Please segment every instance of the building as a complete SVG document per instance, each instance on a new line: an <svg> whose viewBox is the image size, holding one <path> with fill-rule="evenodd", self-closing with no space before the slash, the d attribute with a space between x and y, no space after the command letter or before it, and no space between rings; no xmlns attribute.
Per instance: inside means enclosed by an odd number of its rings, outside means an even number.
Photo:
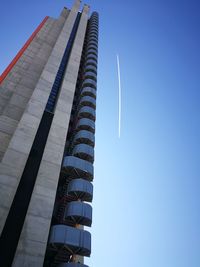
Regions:
<svg viewBox="0 0 200 267"><path fill-rule="evenodd" d="M89 6L85 5L80 13L80 1L76 0L71 10L64 8L58 19L46 17L31 36L1 76L0 81L0 230L1 234L0 245L0 266L5 267L11 266L16 267L28 266L33 267L47 266L74 267L84 267L84 256L90 256L91 250L91 235L83 226L91 226L92 220L92 209L90 204L93 196L93 171L96 95L98 44L98 15L95 11L89 17Z"/></svg>

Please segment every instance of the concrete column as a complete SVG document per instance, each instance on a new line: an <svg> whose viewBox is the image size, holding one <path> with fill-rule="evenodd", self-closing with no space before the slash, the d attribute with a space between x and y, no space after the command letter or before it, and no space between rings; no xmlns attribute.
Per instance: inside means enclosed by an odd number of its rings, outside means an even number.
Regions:
<svg viewBox="0 0 200 267"><path fill-rule="evenodd" d="M0 234L4 225L11 205L13 200L22 174L32 145L43 113L56 75L68 40L76 17L77 10L73 9L68 16L63 28L44 68L37 84L27 104L24 112L9 143L8 147L0 163ZM12 124L10 130L16 125Z"/></svg>
<svg viewBox="0 0 200 267"><path fill-rule="evenodd" d="M3 82L0 89L0 157L0 161L2 159L4 154L8 147L10 141L19 121L23 114L29 100L33 92L44 67L47 61L59 34L64 24L65 18L61 15L59 19L48 18L47 20L23 54L12 69Z"/></svg>
<svg viewBox="0 0 200 267"><path fill-rule="evenodd" d="M18 245L13 266L16 267L21 266L42 267L45 254L46 247L52 215L59 176L68 128L73 100L79 68L83 45L88 18L87 17L88 8L85 7L80 22L75 40L73 45L72 50L61 88L59 98L57 103L53 120L42 159L27 214ZM63 29L63 34L58 41L59 47L66 46L66 34L71 32L71 28L67 22ZM74 21L78 11L80 3L80 1L76 1L74 6L71 11L68 18ZM60 50L55 52L60 54ZM57 64L57 62L52 62L52 64Z"/></svg>

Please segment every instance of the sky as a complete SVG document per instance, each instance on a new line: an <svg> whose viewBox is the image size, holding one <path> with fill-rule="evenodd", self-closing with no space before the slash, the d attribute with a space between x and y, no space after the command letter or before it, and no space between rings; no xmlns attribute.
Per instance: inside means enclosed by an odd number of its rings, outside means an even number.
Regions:
<svg viewBox="0 0 200 267"><path fill-rule="evenodd" d="M98 82L96 133L94 194L93 209L92 244L92 256L85 262L92 267L119 267L123 266L138 267L200 267L200 122L200 37L199 33L200 19L200 2L196 0L126 0L123 1L86 0L93 10L98 11L100 16ZM24 1L14 1L8 0L1 3L1 12L0 73L5 68L39 23L46 15L57 17L64 6L71 7L73 2L61 0L55 1L46 0ZM121 73L122 101L121 138L118 138L118 83L116 54L119 54Z"/></svg>

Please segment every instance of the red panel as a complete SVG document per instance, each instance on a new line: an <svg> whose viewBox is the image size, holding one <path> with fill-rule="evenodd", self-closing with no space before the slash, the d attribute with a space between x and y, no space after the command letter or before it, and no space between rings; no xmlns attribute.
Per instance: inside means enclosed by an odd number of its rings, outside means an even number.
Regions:
<svg viewBox="0 0 200 267"><path fill-rule="evenodd" d="M14 58L8 66L4 71L0 77L0 84L1 84L11 70L22 55L24 52L28 47L34 38L43 26L49 17L47 15L40 24L32 34L29 39L28 39L24 45Z"/></svg>

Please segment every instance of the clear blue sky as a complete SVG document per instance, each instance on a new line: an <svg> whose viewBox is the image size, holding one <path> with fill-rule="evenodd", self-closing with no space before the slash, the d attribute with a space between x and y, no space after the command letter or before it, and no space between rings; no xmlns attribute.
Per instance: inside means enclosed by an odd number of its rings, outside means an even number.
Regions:
<svg viewBox="0 0 200 267"><path fill-rule="evenodd" d="M87 0L94 10L98 11L100 15L99 60L96 144L95 178L94 182L95 186L93 228L93 249L91 258L85 261L92 267L120 267L124 266L137 267L200 267L200 90L199 86L200 82L200 2L196 0L153 0L97 1ZM1 61L0 70L2 71L46 14L57 18L63 6L71 7L73 1L52 1L48 0L22 1L12 1L8 0L1 3L1 42L0 57ZM122 127L121 138L118 140L118 87L116 57L116 52L120 55L122 88Z"/></svg>

